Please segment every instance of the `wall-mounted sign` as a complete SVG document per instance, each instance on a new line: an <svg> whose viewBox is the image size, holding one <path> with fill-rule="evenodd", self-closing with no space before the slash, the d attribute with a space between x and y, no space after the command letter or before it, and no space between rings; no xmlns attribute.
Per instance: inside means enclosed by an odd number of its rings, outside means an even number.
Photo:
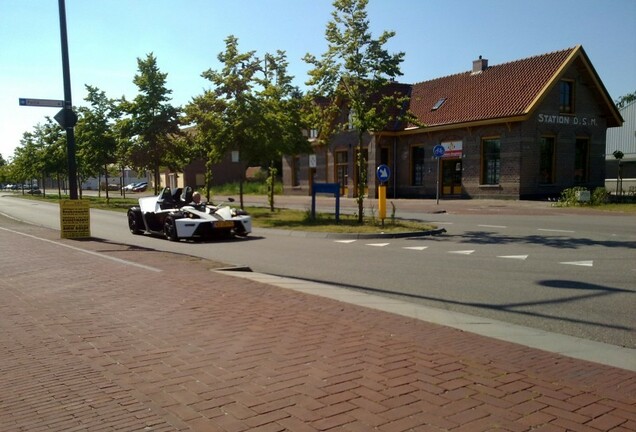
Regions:
<svg viewBox="0 0 636 432"><path fill-rule="evenodd" d="M579 126L598 126L597 118L593 117L583 117L567 115L556 115L539 113L537 119L539 123L550 124L557 124Z"/></svg>
<svg viewBox="0 0 636 432"><path fill-rule="evenodd" d="M444 148L443 158L462 158L463 145L462 141L450 141L448 142L442 142L441 144Z"/></svg>

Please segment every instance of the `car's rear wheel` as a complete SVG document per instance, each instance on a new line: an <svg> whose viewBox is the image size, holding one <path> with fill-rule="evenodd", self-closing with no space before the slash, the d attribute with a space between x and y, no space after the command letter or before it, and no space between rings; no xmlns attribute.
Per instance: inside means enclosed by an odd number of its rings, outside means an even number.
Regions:
<svg viewBox="0 0 636 432"><path fill-rule="evenodd" d="M138 209L130 208L127 213L128 220L128 224L131 234L138 235L143 233L142 226L143 228L143 224L141 220L141 213Z"/></svg>
<svg viewBox="0 0 636 432"><path fill-rule="evenodd" d="M169 215L165 218L164 225L164 234L167 239L171 241L178 241L179 239L177 235L177 233L175 221L173 216Z"/></svg>

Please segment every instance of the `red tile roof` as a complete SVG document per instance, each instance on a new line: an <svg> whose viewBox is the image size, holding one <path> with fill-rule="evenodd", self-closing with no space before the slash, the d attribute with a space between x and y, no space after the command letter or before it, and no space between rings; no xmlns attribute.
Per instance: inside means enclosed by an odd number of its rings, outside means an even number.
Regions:
<svg viewBox="0 0 636 432"><path fill-rule="evenodd" d="M564 70L577 58L582 58L583 63L596 82L603 100L613 106L612 102L582 48L576 47L493 66L477 73L471 71L414 84L412 88L410 110L424 125L429 127L479 122L491 120L518 119L529 114L546 92L556 81ZM447 98L439 109L433 110L434 105L442 98ZM611 118L616 106L607 108Z"/></svg>

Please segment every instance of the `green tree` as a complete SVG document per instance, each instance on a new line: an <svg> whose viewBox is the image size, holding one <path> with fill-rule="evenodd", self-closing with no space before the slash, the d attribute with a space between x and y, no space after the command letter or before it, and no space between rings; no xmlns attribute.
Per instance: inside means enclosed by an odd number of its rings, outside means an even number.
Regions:
<svg viewBox="0 0 636 432"><path fill-rule="evenodd" d="M68 163L67 156L66 135L63 130L57 123L46 117L47 123L36 126L36 135L39 142L39 146L40 150L39 155L40 159L39 164L41 168L40 178L44 193L46 193L45 186L45 179L55 177L57 181L58 198L61 197L61 189L63 181L68 178Z"/></svg>
<svg viewBox="0 0 636 432"><path fill-rule="evenodd" d="M256 84L255 75L260 68L259 60L255 55L255 50L240 54L238 46L238 39L230 34L225 40L225 51L220 53L217 58L223 65L220 71L209 69L202 73L202 77L210 81L213 87L210 91L205 92L202 99L195 99L193 103L198 104L201 112L207 107L211 107L215 111L206 117L208 123L199 124L200 129L196 133L202 133L202 139L209 138L205 153L210 157L221 157L229 151L238 151L242 169L239 184L240 204L243 208L243 186L245 173L244 169L257 151L258 141L258 124L257 103L254 88ZM221 128L213 132L209 127L213 124Z"/></svg>
<svg viewBox="0 0 636 432"><path fill-rule="evenodd" d="M106 185L108 182L108 166L116 162L117 141L113 126L119 116L119 112L116 102L106 96L105 92L93 86L86 85L87 95L84 99L91 106L79 108L80 116L76 129L77 153L80 167L79 171L84 175L96 175L100 177L104 173ZM109 191L106 187L106 199L109 200Z"/></svg>
<svg viewBox="0 0 636 432"><path fill-rule="evenodd" d="M320 59L308 53L303 59L313 67L309 72L309 79L307 83L311 88L309 95L314 99L326 97L329 106L319 105L320 122L319 129L324 141L343 124L335 121L342 103L346 104L349 110L349 119L357 133L356 165L358 216L359 223L363 223L363 210L364 192L367 181L366 162L363 150L363 139L369 132L382 130L396 113L401 113L400 108L404 101L403 95L393 93L389 91L391 81L396 77L402 75L400 65L404 57L403 51L391 55L383 46L394 36L394 32L384 31L376 40L372 36L366 10L368 0L334 0L333 5L332 20L327 24L325 35L329 47Z"/></svg>
<svg viewBox="0 0 636 432"><path fill-rule="evenodd" d="M268 186L270 210L274 212L274 198L275 182L278 171L276 165L281 159L284 154L307 153L310 149L309 141L302 133L307 127L302 118L304 100L299 89L292 85L293 77L287 74L288 63L285 51L278 51L275 55L266 54L264 61L263 78L260 82L262 90L258 95L259 117L261 138L259 138L258 155L261 159L260 163L269 166Z"/></svg>
<svg viewBox="0 0 636 432"><path fill-rule="evenodd" d="M10 178L10 170L8 162L3 158L1 154L0 155L0 184L4 184L7 183Z"/></svg>
<svg viewBox="0 0 636 432"><path fill-rule="evenodd" d="M62 129L50 117L46 117L46 123L36 125L31 132L25 132L20 142L20 146L15 150L10 171L13 178L23 184L37 179L46 194L45 180L53 176L57 177L58 191L61 197L61 183L67 176L66 139Z"/></svg>
<svg viewBox="0 0 636 432"><path fill-rule="evenodd" d="M221 161L227 149L227 138L223 137L226 132L223 115L227 107L226 101L218 97L214 91L206 90L203 94L195 97L184 109L186 115L184 120L190 124L195 124L195 128L187 129L185 135L188 142L189 154L192 159L201 159L205 161L205 176L206 196L209 202L213 177L212 166Z"/></svg>
<svg viewBox="0 0 636 432"><path fill-rule="evenodd" d="M153 171L154 175L154 189L157 194L160 183L160 166L166 166L172 170L180 169L184 161L185 149L178 145L181 133L179 128L181 109L173 106L169 103L171 91L166 86L167 74L160 71L155 56L151 53L144 59L137 58L138 72L132 81L138 87L139 93L132 102L122 98L120 105L121 110L129 116L120 125L120 130L124 137L130 140L129 153L130 159L137 170Z"/></svg>
<svg viewBox="0 0 636 432"><path fill-rule="evenodd" d="M631 102L635 100L636 100L636 92L632 92L634 93L629 93L620 97L617 101L615 101L616 105L618 108L622 108L629 104Z"/></svg>
<svg viewBox="0 0 636 432"><path fill-rule="evenodd" d="M0 153L0 183L4 185L8 180L10 178L9 175L9 167L8 163L4 159Z"/></svg>
<svg viewBox="0 0 636 432"><path fill-rule="evenodd" d="M42 126L38 124L33 132L25 132L20 142L20 146L15 149L12 164L12 173L14 180L22 184L35 178L39 178L43 170L43 165L41 133Z"/></svg>

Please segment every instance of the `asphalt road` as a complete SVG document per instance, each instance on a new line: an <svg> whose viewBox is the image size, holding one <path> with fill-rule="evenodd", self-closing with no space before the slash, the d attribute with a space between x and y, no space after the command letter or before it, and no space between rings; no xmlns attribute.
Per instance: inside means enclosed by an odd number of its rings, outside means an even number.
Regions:
<svg viewBox="0 0 636 432"><path fill-rule="evenodd" d="M251 237L234 241L206 243L172 242L146 236L134 236L128 233L125 214L91 210L91 232L93 236L113 241L198 256L235 265L247 265L254 271L323 282L384 295L434 307L473 315L478 326L479 316L632 348L636 347L636 224L635 216L573 215L484 214L424 213L404 208L401 215L434 222L448 231L444 235L406 239L353 240L271 230L256 230ZM0 197L0 212L34 223L59 229L59 210L57 206L40 202Z"/></svg>

